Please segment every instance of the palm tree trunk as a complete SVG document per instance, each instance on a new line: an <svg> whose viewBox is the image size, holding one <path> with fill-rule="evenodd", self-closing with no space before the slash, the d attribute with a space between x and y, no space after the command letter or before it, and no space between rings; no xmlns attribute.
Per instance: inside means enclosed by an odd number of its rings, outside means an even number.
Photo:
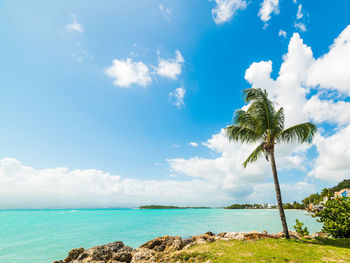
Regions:
<svg viewBox="0 0 350 263"><path fill-rule="evenodd" d="M283 231L284 234L287 239L290 239L286 220L286 219L283 207L282 198L279 184L276 166L275 162L274 151L273 149L270 154L270 161L273 175L274 183L276 194L277 201L280 215Z"/></svg>

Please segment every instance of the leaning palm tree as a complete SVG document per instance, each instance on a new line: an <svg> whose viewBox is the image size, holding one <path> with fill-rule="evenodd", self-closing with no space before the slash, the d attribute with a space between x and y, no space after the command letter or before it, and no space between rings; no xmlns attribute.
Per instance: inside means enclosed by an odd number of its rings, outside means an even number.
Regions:
<svg viewBox="0 0 350 263"><path fill-rule="evenodd" d="M249 163L255 162L260 156L265 155L266 160L270 162L272 170L277 201L283 230L285 237L289 239L289 234L284 211L276 166L274 153L275 145L284 142L298 142L302 143L307 142L311 142L317 130L316 126L310 122L303 123L284 129L284 111L282 107L276 111L273 103L268 98L268 93L264 90L251 88L244 90L245 100L249 107L247 110L236 110L234 120L235 124L226 127L226 132L230 141L239 141L243 143L252 143L261 142L250 155L243 164L244 168Z"/></svg>

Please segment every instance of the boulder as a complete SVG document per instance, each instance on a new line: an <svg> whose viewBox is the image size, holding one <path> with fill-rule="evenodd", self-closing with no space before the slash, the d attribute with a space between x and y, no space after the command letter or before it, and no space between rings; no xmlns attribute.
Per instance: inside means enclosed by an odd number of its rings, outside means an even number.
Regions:
<svg viewBox="0 0 350 263"><path fill-rule="evenodd" d="M142 248L141 247L132 251L132 258L131 263L150 263L157 262L155 256L155 251L151 250L152 249Z"/></svg>
<svg viewBox="0 0 350 263"><path fill-rule="evenodd" d="M243 232L225 232L221 234L221 239L226 240L244 240L244 237L245 233Z"/></svg>
<svg viewBox="0 0 350 263"><path fill-rule="evenodd" d="M196 244L201 244L209 242L214 242L215 240L215 235L213 233L209 232L208 232L205 234L193 236L191 237L191 241ZM213 235L208 235L208 233L210 233Z"/></svg>
<svg viewBox="0 0 350 263"><path fill-rule="evenodd" d="M73 249L69 252L67 257L64 260L64 262L70 262L74 260L78 259L79 256L84 252L84 248L80 247L81 248Z"/></svg>
<svg viewBox="0 0 350 263"><path fill-rule="evenodd" d="M64 261L56 261L53 263L111 263L130 262L132 258L131 251L132 253L132 248L124 245L120 240L115 242L109 243L105 245L97 246L90 248L86 250L83 248L72 249L68 254Z"/></svg>
<svg viewBox="0 0 350 263"><path fill-rule="evenodd" d="M181 237L177 236L165 236L163 237L159 237L151 240L147 242L140 246L140 248L144 248L152 250L156 252L164 252L180 250L189 242L184 242Z"/></svg>

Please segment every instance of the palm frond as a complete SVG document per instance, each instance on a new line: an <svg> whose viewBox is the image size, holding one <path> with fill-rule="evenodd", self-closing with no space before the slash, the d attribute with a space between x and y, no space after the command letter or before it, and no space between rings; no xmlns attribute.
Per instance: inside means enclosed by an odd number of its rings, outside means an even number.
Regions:
<svg viewBox="0 0 350 263"><path fill-rule="evenodd" d="M260 144L250 155L250 156L244 161L243 166L245 169L248 163L252 163L256 161L263 153L263 150L264 142Z"/></svg>
<svg viewBox="0 0 350 263"><path fill-rule="evenodd" d="M276 139L280 142L297 142L295 141L302 143L306 142L311 143L313 138L317 131L317 130L316 126L312 123L311 122L307 122L305 123L299 124L286 129L280 132L280 133Z"/></svg>
<svg viewBox="0 0 350 263"><path fill-rule="evenodd" d="M260 135L255 132L256 131L246 126L234 125L230 125L225 128L226 133L230 141L239 141L243 143L249 143L258 141L261 137Z"/></svg>
<svg viewBox="0 0 350 263"><path fill-rule="evenodd" d="M275 136L282 132L284 129L284 122L285 120L284 109L281 107L276 113L274 116L273 126L272 133Z"/></svg>
<svg viewBox="0 0 350 263"><path fill-rule="evenodd" d="M245 101L245 103L247 103L254 100L261 99L263 97L268 97L266 90L257 89L253 88L251 88L243 90L244 97Z"/></svg>
<svg viewBox="0 0 350 263"><path fill-rule="evenodd" d="M276 113L273 103L266 97L261 97L251 102L251 104L247 111L249 113L252 115L261 122L261 128L264 130L272 130L274 125L274 117Z"/></svg>
<svg viewBox="0 0 350 263"><path fill-rule="evenodd" d="M234 121L234 123L237 125L244 126L248 127L252 129L256 129L260 124L258 120L251 114L245 111L240 109L235 112Z"/></svg>

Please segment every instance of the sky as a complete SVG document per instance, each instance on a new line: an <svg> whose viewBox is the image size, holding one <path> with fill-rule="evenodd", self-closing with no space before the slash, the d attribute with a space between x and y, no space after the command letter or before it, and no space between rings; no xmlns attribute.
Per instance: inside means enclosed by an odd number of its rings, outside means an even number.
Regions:
<svg viewBox="0 0 350 263"><path fill-rule="evenodd" d="M276 203L269 163L262 159L244 169L242 163L255 146L228 142L222 129L231 123L234 111L245 107L241 90L252 87L266 89L272 101L286 110L286 127L302 122L312 121L318 126L318 132L312 144L277 144L276 159L284 202L300 201L305 197L350 177L350 34L349 1L261 0L128 0L102 0L48 1L1 0L0 5L0 84L1 92L0 115L0 209L51 208L133 207L150 204L205 206L225 206L234 203Z"/></svg>

